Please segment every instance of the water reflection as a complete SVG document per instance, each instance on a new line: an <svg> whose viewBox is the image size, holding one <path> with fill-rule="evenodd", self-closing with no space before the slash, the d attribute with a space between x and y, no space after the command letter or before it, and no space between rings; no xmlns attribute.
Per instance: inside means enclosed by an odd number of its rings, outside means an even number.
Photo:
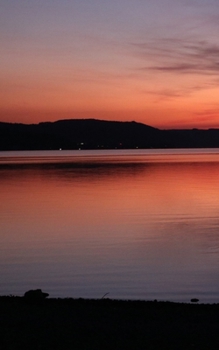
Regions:
<svg viewBox="0 0 219 350"><path fill-rule="evenodd" d="M0 191L2 200L0 204L0 271L3 282L0 288L0 294L22 294L29 288L43 288L53 296L100 297L108 292L111 298L160 299L187 301L196 296L202 301L218 301L217 297L219 290L219 220L218 216L219 202L219 164L216 160L210 161L189 161L188 156L185 162L153 162L96 162L51 164L47 166L43 164L10 166L0 166Z"/></svg>

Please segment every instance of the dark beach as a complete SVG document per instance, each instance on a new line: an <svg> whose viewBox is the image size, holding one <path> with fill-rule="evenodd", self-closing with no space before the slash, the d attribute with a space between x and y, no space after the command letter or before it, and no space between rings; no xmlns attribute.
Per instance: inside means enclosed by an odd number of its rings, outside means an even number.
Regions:
<svg viewBox="0 0 219 350"><path fill-rule="evenodd" d="M1 328L0 349L39 349L43 350L68 349L115 349L198 349L219 349L219 304L206 304L180 303L149 301L129 301L113 300L105 298L99 300L77 299L66 298L62 299L29 299L24 297L2 296L0 300L0 324Z"/></svg>

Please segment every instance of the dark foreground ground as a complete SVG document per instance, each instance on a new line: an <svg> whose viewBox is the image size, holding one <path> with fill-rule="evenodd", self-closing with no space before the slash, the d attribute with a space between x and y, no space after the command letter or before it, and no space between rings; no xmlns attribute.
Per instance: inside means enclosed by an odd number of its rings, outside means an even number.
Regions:
<svg viewBox="0 0 219 350"><path fill-rule="evenodd" d="M211 305L199 304L183 304L164 302L124 301L119 301L107 299L97 300L73 299L60 299L28 300L22 297L0 297L0 349L29 349L33 350L80 349L90 350L104 349L122 350L129 349L177 349L199 349L219 349L219 304Z"/></svg>

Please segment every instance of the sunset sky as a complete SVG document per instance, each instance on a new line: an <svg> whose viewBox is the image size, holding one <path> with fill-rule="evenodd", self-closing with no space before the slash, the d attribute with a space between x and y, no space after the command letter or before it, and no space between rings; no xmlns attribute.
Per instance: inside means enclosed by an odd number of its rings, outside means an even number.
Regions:
<svg viewBox="0 0 219 350"><path fill-rule="evenodd" d="M213 0L36 0L0 0L0 121L30 123L75 118L94 118L107 120L136 121L160 128L219 128L219 0Z"/></svg>

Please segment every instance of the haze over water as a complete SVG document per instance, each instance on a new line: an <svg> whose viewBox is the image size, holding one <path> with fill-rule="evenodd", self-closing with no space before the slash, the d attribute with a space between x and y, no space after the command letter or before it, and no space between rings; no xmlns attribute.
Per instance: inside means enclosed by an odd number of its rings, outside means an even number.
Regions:
<svg viewBox="0 0 219 350"><path fill-rule="evenodd" d="M27 152L0 152L0 274L1 278L0 295L22 295L29 289L40 288L49 293L51 297L77 297L100 298L107 292L109 298L184 301L197 297L202 302L219 302L219 150L164 150L98 151Z"/></svg>

